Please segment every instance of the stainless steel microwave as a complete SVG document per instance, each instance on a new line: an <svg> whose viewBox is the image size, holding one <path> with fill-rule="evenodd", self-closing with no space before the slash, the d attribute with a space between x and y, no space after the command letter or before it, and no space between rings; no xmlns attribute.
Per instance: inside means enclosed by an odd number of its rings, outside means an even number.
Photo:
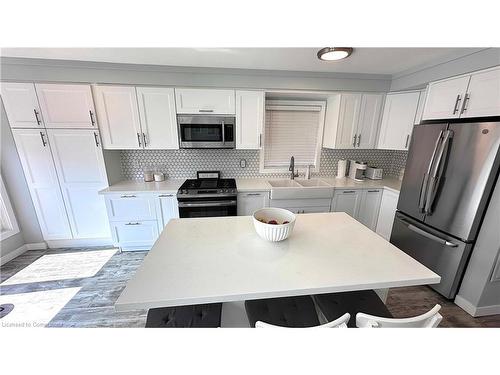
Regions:
<svg viewBox="0 0 500 375"><path fill-rule="evenodd" d="M215 115L177 115L178 124L179 142L180 148L235 148L235 117Z"/></svg>

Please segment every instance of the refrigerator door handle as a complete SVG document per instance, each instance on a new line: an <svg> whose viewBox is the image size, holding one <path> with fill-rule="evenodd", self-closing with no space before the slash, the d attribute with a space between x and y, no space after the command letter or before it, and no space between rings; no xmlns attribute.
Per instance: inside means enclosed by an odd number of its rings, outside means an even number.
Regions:
<svg viewBox="0 0 500 375"><path fill-rule="evenodd" d="M424 212L428 215L432 214L432 207L435 200L437 191L439 187L441 181L442 167L443 160L447 159L446 158L445 151L448 152L448 147L449 141L453 136L453 130L446 130L444 133L444 139L441 145L432 173L430 177L429 182L427 189L427 197L425 203L425 207Z"/></svg>
<svg viewBox="0 0 500 375"><path fill-rule="evenodd" d="M416 226L401 218L398 219L403 223L408 226L407 227L408 229L429 239L449 247L457 247L458 245L445 239L425 231Z"/></svg>
<svg viewBox="0 0 500 375"><path fill-rule="evenodd" d="M419 202L419 209L422 214L425 210L426 200L429 182L429 177L431 173L434 162L439 146L441 142L444 131L441 130L436 140L434 149L428 166L427 171L424 175L421 186Z"/></svg>

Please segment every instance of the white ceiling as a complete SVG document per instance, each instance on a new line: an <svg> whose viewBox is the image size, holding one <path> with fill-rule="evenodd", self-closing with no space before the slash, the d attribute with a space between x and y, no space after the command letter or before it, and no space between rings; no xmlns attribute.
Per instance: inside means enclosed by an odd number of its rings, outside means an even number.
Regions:
<svg viewBox="0 0 500 375"><path fill-rule="evenodd" d="M473 53L481 49L475 48L355 48L354 53L347 59L334 62L325 62L317 59L316 54L320 47L316 48L2 48L0 55L8 57L17 57L51 59L76 60L98 62L163 65L168 66L203 67L278 70L321 72L384 74L393 75L398 73L441 63Z"/></svg>

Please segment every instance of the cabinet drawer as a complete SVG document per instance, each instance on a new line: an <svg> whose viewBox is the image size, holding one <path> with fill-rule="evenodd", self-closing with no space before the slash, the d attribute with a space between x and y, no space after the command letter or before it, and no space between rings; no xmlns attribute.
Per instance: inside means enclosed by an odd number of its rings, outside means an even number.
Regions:
<svg viewBox="0 0 500 375"><path fill-rule="evenodd" d="M120 247L124 250L149 250L157 239L159 234L158 228L158 224L156 220L152 220L150 221L128 221L112 222L111 227L114 244Z"/></svg>
<svg viewBox="0 0 500 375"><path fill-rule="evenodd" d="M114 195L106 195L106 204L109 221L129 221L152 220L156 220L156 213L154 197L149 194L120 194Z"/></svg>

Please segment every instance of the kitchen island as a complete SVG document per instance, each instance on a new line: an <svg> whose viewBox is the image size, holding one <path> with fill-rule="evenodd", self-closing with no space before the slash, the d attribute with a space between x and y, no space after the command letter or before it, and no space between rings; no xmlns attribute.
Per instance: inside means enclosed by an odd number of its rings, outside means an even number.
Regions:
<svg viewBox="0 0 500 375"><path fill-rule="evenodd" d="M127 285L115 305L116 310L127 310L219 302L240 303L245 300L265 298L420 285L439 283L439 276L345 213L298 214L294 230L287 240L278 243L266 242L255 233L251 216L174 219L170 220L139 269ZM238 311L243 315L244 311L240 305L230 313ZM235 324L224 324L225 314L223 309L223 325L230 326Z"/></svg>

